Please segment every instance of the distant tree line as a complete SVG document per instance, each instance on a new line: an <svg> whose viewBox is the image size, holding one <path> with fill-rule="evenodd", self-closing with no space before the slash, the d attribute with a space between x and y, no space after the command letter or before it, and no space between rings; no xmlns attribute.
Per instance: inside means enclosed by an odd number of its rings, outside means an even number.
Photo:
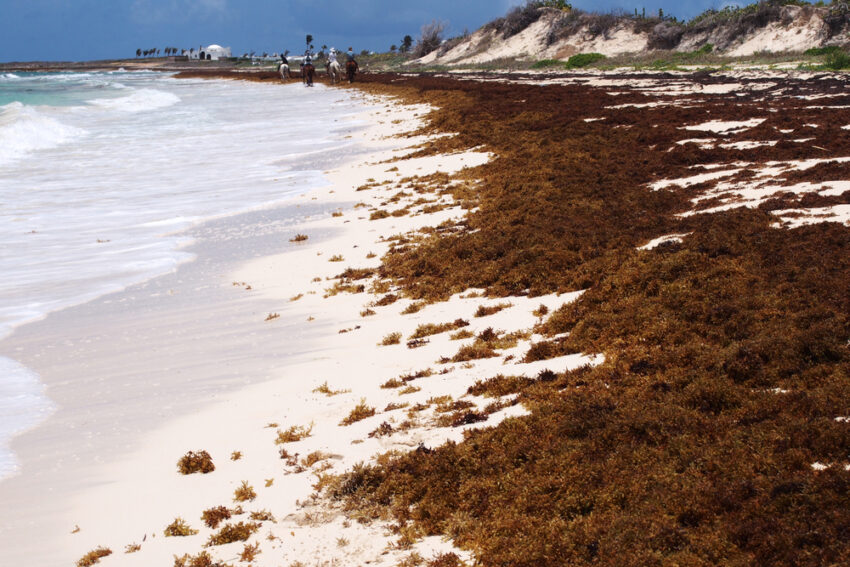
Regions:
<svg viewBox="0 0 850 567"><path fill-rule="evenodd" d="M147 57L160 56L163 52L167 56L172 55L176 55L179 53L185 54L188 53L187 50L174 47L165 47L164 49L154 48L144 50L140 48L136 50L136 57ZM193 49L189 51L194 51Z"/></svg>

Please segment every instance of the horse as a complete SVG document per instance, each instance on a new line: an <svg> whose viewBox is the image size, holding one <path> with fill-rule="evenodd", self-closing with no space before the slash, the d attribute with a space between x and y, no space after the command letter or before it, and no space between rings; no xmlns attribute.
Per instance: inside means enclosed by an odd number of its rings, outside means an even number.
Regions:
<svg viewBox="0 0 850 567"><path fill-rule="evenodd" d="M313 82L315 70L314 64L309 63L302 66L301 71L302 80L306 86L313 86Z"/></svg>
<svg viewBox="0 0 850 567"><path fill-rule="evenodd" d="M332 84L338 83L341 79L342 75L342 71L340 66L337 61L327 63L327 71Z"/></svg>
<svg viewBox="0 0 850 567"><path fill-rule="evenodd" d="M356 72L357 73L359 66L355 60L349 60L346 65L347 76L349 83L353 83Z"/></svg>
<svg viewBox="0 0 850 567"><path fill-rule="evenodd" d="M278 69L281 79L282 80L286 80L292 77L291 76L289 65L285 63L281 63Z"/></svg>

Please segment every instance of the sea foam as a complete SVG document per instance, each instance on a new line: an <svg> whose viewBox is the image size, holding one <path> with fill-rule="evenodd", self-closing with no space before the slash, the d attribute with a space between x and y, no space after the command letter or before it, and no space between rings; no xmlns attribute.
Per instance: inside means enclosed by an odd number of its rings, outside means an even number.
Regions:
<svg viewBox="0 0 850 567"><path fill-rule="evenodd" d="M143 112L163 108L174 105L180 101L180 98L172 93L154 89L140 89L127 96L116 98L96 99L89 101L92 105L125 112ZM123 85L119 88L125 87L122 83L117 83Z"/></svg>
<svg viewBox="0 0 850 567"><path fill-rule="evenodd" d="M6 445L11 437L33 427L48 416L54 409L54 405L43 395L43 388L36 374L11 359L0 357L0 479L10 476L17 471L18 466L12 454Z"/></svg>
<svg viewBox="0 0 850 567"><path fill-rule="evenodd" d="M65 124L56 119L41 114L34 108L18 102L13 102L0 108L0 166L7 164L35 150L53 148L85 135L85 130Z"/></svg>

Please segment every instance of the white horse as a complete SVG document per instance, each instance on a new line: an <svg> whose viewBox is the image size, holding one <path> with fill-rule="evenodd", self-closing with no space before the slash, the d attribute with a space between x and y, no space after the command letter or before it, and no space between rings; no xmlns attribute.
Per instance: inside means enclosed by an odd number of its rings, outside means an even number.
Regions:
<svg viewBox="0 0 850 567"><path fill-rule="evenodd" d="M341 66L337 61L329 62L328 69L328 75L330 78L332 84L336 84L341 80L342 74Z"/></svg>
<svg viewBox="0 0 850 567"><path fill-rule="evenodd" d="M286 80L291 78L290 69L287 63L281 63L278 70L282 80Z"/></svg>

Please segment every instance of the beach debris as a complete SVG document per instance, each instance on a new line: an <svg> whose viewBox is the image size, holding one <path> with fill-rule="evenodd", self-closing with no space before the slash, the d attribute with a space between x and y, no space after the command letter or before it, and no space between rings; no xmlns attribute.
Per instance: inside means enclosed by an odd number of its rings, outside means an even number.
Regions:
<svg viewBox="0 0 850 567"><path fill-rule="evenodd" d="M226 524L216 533L210 536L206 546L209 547L223 545L240 541L245 541L260 529L261 524L257 522L239 522L235 524Z"/></svg>
<svg viewBox="0 0 850 567"><path fill-rule="evenodd" d="M232 567L228 564L216 561L215 561L209 553L205 551L203 551L194 556L186 554L181 557L175 557L174 563L174 567Z"/></svg>
<svg viewBox="0 0 850 567"><path fill-rule="evenodd" d="M480 305L473 316L478 317L483 317L487 316L492 315L504 309L512 307L514 305L508 302L505 302L490 306Z"/></svg>
<svg viewBox="0 0 850 567"><path fill-rule="evenodd" d="M99 547L89 552L76 562L76 567L87 567L99 563L101 558L111 555L112 551L108 548L103 547Z"/></svg>
<svg viewBox="0 0 850 567"><path fill-rule="evenodd" d="M174 521L165 528L164 533L165 537L185 537L198 534L198 530L191 528L182 517L177 517Z"/></svg>
<svg viewBox="0 0 850 567"><path fill-rule="evenodd" d="M362 398L359 404L353 408L347 417L343 419L340 423L341 426L348 426L367 418L374 416L376 412L375 408L367 405L365 398Z"/></svg>
<svg viewBox="0 0 850 567"><path fill-rule="evenodd" d="M245 544L243 550L240 555L240 562L252 562L259 553L261 553L259 541L253 544L254 545Z"/></svg>
<svg viewBox="0 0 850 567"><path fill-rule="evenodd" d="M334 390L330 388L326 380L324 383L317 387L312 390L313 393L320 393L330 397L341 394L348 393L352 390Z"/></svg>
<svg viewBox="0 0 850 567"><path fill-rule="evenodd" d="M234 502L240 502L252 501L257 497L256 493L251 485L246 481L242 481L242 484L235 490L234 495Z"/></svg>
<svg viewBox="0 0 850 567"><path fill-rule="evenodd" d="M231 510L224 506L218 506L205 510L202 514L201 518L206 526L212 529L217 529L220 523L231 518L232 514Z"/></svg>
<svg viewBox="0 0 850 567"><path fill-rule="evenodd" d="M262 522L276 522L274 515L268 510L264 509L252 512L251 512L249 516L251 520Z"/></svg>
<svg viewBox="0 0 850 567"><path fill-rule="evenodd" d="M311 436L313 425L312 422L309 427L297 426L292 426L284 431L278 430L278 436L275 442L277 444L296 442Z"/></svg>
<svg viewBox="0 0 850 567"><path fill-rule="evenodd" d="M381 346L387 346L399 344L402 336L401 332L393 332L388 334L382 339Z"/></svg>
<svg viewBox="0 0 850 567"><path fill-rule="evenodd" d="M186 475L197 473L207 474L216 470L211 457L207 451L202 450L197 452L189 451L177 462L178 470L181 474Z"/></svg>

